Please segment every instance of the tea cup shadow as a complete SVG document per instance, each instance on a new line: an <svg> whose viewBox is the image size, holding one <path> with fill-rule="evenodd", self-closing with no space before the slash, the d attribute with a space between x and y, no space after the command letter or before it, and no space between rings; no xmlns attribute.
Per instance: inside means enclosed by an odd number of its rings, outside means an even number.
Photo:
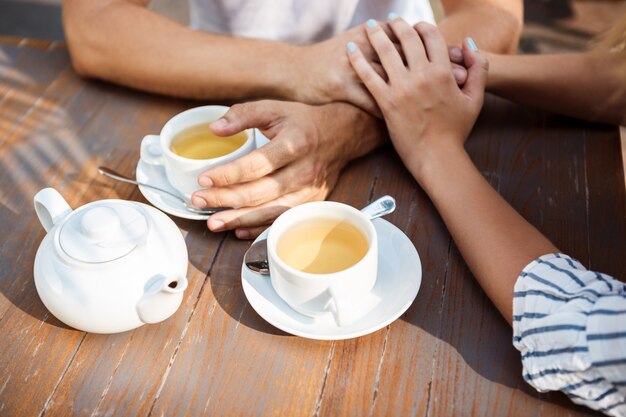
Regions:
<svg viewBox="0 0 626 417"><path fill-rule="evenodd" d="M411 306L397 321L404 321L398 328L406 330L406 337L414 343L415 349L429 349L431 344L437 344L439 352L445 352L446 360L436 368L436 372L446 372L445 363L458 363L458 367L471 369L462 371L476 374L488 381L511 389L519 395L535 398L540 396L542 400L557 404L565 409L580 411L584 409L576 405L559 392L538 393L524 381L520 354L511 343L512 329L488 298L462 259L448 236L443 233L435 233L429 216L437 215L428 200L422 208L423 217L416 221L416 225L406 228L405 233L413 243L424 262L423 277L419 293ZM402 224L398 217L404 215L401 211L390 216L389 220L395 224ZM391 247L397 247L396 239L392 239ZM462 294L462 302L458 301L458 294ZM420 330L406 329L407 325Z"/></svg>
<svg viewBox="0 0 626 417"><path fill-rule="evenodd" d="M210 285L212 294L220 309L240 324L256 331L272 335L281 336L296 337L270 325L254 311L249 304L243 291L241 280L241 269L244 254L253 242L237 239L233 232L225 232L217 233L209 231L205 222L181 219L174 219L180 229L187 232L185 237L191 266L204 274L203 286ZM216 249L215 257L207 262L207 252Z"/></svg>

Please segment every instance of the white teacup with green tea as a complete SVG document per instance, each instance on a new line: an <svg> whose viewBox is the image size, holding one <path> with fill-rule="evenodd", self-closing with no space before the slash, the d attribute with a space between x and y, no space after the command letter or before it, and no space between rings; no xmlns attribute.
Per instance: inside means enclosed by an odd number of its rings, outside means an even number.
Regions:
<svg viewBox="0 0 626 417"><path fill-rule="evenodd" d="M360 211L350 206L335 202L314 202L300 205L285 212L275 221L270 230L267 241L268 258L272 285L277 293L288 305L301 314L312 317L317 317L332 314L338 326L347 326L355 322L354 312L358 310L358 304L374 287L377 275L378 243L375 229L370 219Z"/></svg>
<svg viewBox="0 0 626 417"><path fill-rule="evenodd" d="M228 137L221 137L214 134L209 127L210 123L220 118L228 111L229 107L223 106L203 106L190 109L175 116L166 123L162 129L160 135L146 135L141 144L141 160L149 164L164 166L168 182L186 198L190 199L192 194L199 189L198 178L199 174L211 168L234 160L250 152L255 149L255 136L252 128Z"/></svg>

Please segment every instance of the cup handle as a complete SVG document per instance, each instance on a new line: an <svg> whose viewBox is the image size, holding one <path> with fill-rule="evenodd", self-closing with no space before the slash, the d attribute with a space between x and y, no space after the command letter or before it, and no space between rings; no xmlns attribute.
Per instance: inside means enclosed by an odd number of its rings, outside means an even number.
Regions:
<svg viewBox="0 0 626 417"><path fill-rule="evenodd" d="M332 305L331 310L338 326L343 327L352 324L354 320L353 308L353 304L347 292L337 286L330 286L329 291L332 301Z"/></svg>
<svg viewBox="0 0 626 417"><path fill-rule="evenodd" d="M163 165L163 158L162 151L160 147L160 135L146 135L143 139L141 143L140 154L140 159L146 163L153 165Z"/></svg>

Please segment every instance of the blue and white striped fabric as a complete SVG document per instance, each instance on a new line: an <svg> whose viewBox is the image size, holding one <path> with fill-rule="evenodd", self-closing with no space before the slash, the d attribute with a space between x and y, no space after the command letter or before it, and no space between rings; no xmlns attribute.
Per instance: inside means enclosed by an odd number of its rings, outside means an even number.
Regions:
<svg viewBox="0 0 626 417"><path fill-rule="evenodd" d="M524 379L539 391L562 390L574 403L582 404L611 416L626 416L626 285L609 276L587 270L577 261L564 254L551 254L540 257L525 268L517 280L514 291L513 315L514 345L522 354Z"/></svg>

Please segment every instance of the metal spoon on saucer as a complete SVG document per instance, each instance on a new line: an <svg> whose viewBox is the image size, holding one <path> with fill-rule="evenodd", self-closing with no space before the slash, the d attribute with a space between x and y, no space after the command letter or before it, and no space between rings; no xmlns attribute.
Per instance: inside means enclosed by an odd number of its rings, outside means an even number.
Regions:
<svg viewBox="0 0 626 417"><path fill-rule="evenodd" d="M220 211L230 209L228 208L199 208L194 206L188 201L181 196L165 189L131 179L107 167L100 166L98 169L99 173L107 177L123 182L131 184L138 185L153 189L166 194L180 201L185 207L185 208L191 212L202 215L210 215Z"/></svg>
<svg viewBox="0 0 626 417"><path fill-rule="evenodd" d="M261 239L252 245L246 252L244 256L244 263L252 271L265 275L269 275L269 267L267 251L267 239ZM394 198L388 195L386 195L376 200L365 207L360 211L368 216L370 220L392 213L396 207L396 202Z"/></svg>

